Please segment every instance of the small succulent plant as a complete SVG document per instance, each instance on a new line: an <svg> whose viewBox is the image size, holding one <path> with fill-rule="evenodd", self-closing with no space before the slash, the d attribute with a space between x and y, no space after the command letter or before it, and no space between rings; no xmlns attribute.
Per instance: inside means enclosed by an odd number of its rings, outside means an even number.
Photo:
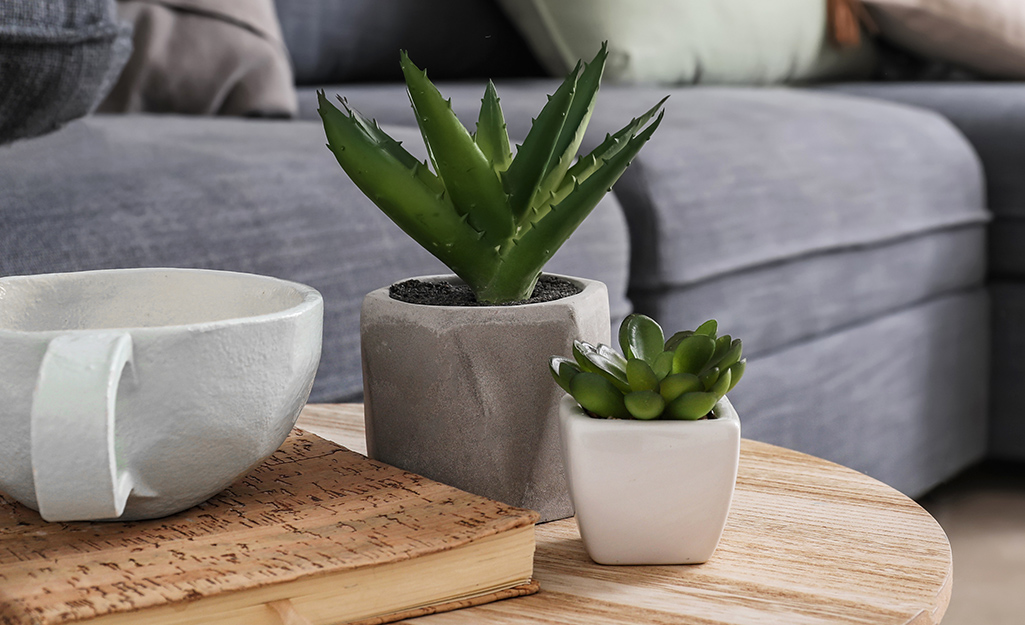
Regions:
<svg viewBox="0 0 1025 625"><path fill-rule="evenodd" d="M548 365L556 382L594 417L649 420L656 419L698 420L709 414L717 402L739 382L745 370L746 360L742 359L742 341L726 335L716 337L717 321L709 320L694 330L682 331L665 340L662 329L652 318L633 313L622 322L619 332L619 339L624 355L603 344L596 346L580 341L574 341L573 360L553 355Z"/></svg>
<svg viewBox="0 0 1025 625"><path fill-rule="evenodd" d="M492 82L487 84L475 132L471 135L457 118L450 104L403 51L400 60L412 106L433 168L415 158L378 126L340 99L344 114L319 93L319 112L323 120L330 150L356 185L404 231L445 264L471 288L480 302L495 304L529 299L543 266L604 196L659 125L663 100L601 143L595 150L574 162L594 105L608 50L604 44L595 58L583 67L579 62L539 113L524 141L513 155L497 93ZM657 111L658 119L645 127Z"/></svg>

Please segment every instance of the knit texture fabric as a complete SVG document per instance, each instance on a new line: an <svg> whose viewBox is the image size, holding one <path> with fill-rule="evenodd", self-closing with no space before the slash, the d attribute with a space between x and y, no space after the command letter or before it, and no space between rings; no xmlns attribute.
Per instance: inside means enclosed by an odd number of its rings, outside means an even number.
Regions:
<svg viewBox="0 0 1025 625"><path fill-rule="evenodd" d="M118 22L114 0L6 0L0 3L0 144L53 131L68 121L90 114L110 90L131 51L131 28Z"/></svg>

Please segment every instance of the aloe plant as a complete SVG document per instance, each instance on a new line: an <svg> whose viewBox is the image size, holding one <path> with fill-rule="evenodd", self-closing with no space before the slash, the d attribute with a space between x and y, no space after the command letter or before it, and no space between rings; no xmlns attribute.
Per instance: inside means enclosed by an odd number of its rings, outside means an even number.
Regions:
<svg viewBox="0 0 1025 625"><path fill-rule="evenodd" d="M594 417L650 420L657 419L698 420L708 415L718 401L740 381L747 362L742 357L742 342L727 335L717 336L717 321L709 320L694 330L678 332L666 340L661 327L648 316L633 313L622 322L618 335L623 355L605 345L593 346L585 342L574 341L573 359L557 356L550 358L549 367L556 382Z"/></svg>
<svg viewBox="0 0 1025 625"><path fill-rule="evenodd" d="M340 99L344 113L319 92L319 112L323 120L330 150L356 185L402 229L467 283L481 302L496 304L528 299L544 265L611 188L661 122L663 101L607 138L589 154L574 161L594 106L608 49L604 44L594 59L586 65L577 64L540 112L523 142L513 154L496 89L489 80L483 99L475 132L471 134L456 117L450 104L404 51L399 57L415 115L431 162L420 162L372 121Z"/></svg>

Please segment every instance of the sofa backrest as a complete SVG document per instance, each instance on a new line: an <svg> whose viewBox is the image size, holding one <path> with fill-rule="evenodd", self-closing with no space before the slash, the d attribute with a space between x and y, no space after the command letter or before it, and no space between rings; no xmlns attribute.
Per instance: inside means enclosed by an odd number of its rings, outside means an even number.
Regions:
<svg viewBox="0 0 1025 625"><path fill-rule="evenodd" d="M406 49L417 66L427 68L432 79L447 79L543 75L541 68L523 40L493 0L352 0L276 0L276 6L285 41L293 60L297 85L304 85L401 80L399 49Z"/></svg>

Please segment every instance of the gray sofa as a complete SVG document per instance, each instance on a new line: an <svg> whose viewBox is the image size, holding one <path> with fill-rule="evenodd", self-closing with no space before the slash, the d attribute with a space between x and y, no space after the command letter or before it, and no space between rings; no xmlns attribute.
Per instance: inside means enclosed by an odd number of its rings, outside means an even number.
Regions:
<svg viewBox="0 0 1025 625"><path fill-rule="evenodd" d="M1025 460L1025 396L1018 386L1025 313L1025 259L1015 242L1025 210L1025 188L1020 177L1025 86L947 85L839 85L813 89L603 86L584 149L670 93L664 123L619 183L550 264L548 270L603 280L609 287L614 324L632 309L649 314L673 331L715 316L727 331L744 339L750 364L745 382L732 393L746 436L806 451L863 471L915 497L989 454ZM284 120L131 115L88 116L52 134L0 147L0 275L132 266L196 266L263 273L308 283L324 293L326 304L324 353L312 401L359 400L361 389L358 336L359 305L365 292L407 276L446 272L361 195L328 153L315 107L315 89L342 94L357 108L381 121L410 150L421 144L402 85L393 80L337 83L340 32L359 32L350 3L278 2L278 11L299 82L299 118ZM547 78L507 76L496 81L512 137L521 138L557 82ZM484 82L449 79L438 84L466 123L475 121ZM474 1L462 5L506 38L511 30L494 7ZM1001 338L991 350L991 327Z"/></svg>

